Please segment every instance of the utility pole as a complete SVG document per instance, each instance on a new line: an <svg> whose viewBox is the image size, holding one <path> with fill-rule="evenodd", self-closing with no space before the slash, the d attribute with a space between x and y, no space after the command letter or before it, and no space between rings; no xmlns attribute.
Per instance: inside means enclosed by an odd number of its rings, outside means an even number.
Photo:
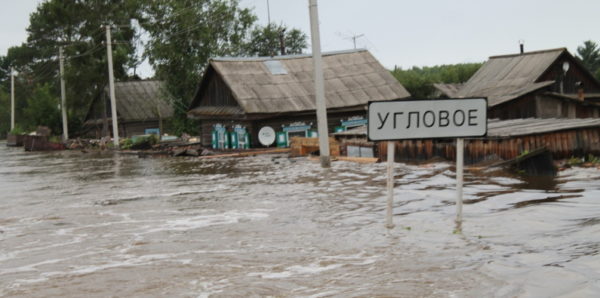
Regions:
<svg viewBox="0 0 600 298"><path fill-rule="evenodd" d="M62 115L63 137L63 141L67 141L69 139L68 128L67 117L66 94L65 90L64 69L64 63L63 48L61 45L59 48L59 62L60 76L61 98L61 111Z"/></svg>
<svg viewBox="0 0 600 298"><path fill-rule="evenodd" d="M320 36L318 18L318 13L317 0L309 0L309 8L311 28L312 50L313 54L314 76L315 85L316 107L320 156L321 167L325 168L329 168L331 163L328 133L327 114L326 110L324 86L324 81L322 65L322 60L320 42Z"/></svg>
<svg viewBox="0 0 600 298"><path fill-rule="evenodd" d="M15 68L11 67L11 132L15 127L15 108L14 83L14 69Z"/></svg>
<svg viewBox="0 0 600 298"><path fill-rule="evenodd" d="M270 13L270 9L269 0L267 0L267 4L268 20L268 26L270 27L271 22Z"/></svg>
<svg viewBox="0 0 600 298"><path fill-rule="evenodd" d="M116 149L119 147L119 137L117 117L116 101L115 97L114 82L114 78L112 56L112 51L111 32L110 25L106 25L106 32L107 54L108 65L109 77L109 89L111 105L111 111L113 134L113 143Z"/></svg>

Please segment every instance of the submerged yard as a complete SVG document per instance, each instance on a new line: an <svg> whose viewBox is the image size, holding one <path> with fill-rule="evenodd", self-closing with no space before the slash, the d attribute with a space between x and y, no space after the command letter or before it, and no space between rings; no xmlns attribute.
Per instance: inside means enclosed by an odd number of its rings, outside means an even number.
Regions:
<svg viewBox="0 0 600 298"><path fill-rule="evenodd" d="M279 155L201 160L194 158L140 158L128 155L72 152L28 153L1 145L0 147L0 285L0 296L88 296L92 297L119 296L326 296L485 297L597 296L600 292L600 246L600 170L593 168L573 168L559 172L557 177L522 177L500 171L466 170L463 233L454 233L454 165L443 162L416 165L396 164L394 219L396 229L385 229L385 164L360 164L338 161L325 171L316 162Z"/></svg>

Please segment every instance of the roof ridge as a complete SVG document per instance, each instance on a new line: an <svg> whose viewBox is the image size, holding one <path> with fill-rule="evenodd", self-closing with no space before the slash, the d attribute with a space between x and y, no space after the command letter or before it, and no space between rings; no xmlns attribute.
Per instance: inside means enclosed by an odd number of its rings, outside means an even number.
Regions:
<svg viewBox="0 0 600 298"><path fill-rule="evenodd" d="M209 59L209 61L224 62L247 61L252 61L259 62L273 60L284 60L291 59L308 58L313 56L311 52L311 54L297 54L293 55L273 56L264 56L242 57L216 57ZM368 50L364 48L357 49L344 50L324 52L323 51L322 56L328 56L342 54L346 54L364 52L368 52Z"/></svg>
<svg viewBox="0 0 600 298"><path fill-rule="evenodd" d="M502 58L508 58L522 56L539 54L544 53L559 51L567 51L567 47L562 47L560 48L549 49L520 53L512 54L500 55L490 56L489 59Z"/></svg>

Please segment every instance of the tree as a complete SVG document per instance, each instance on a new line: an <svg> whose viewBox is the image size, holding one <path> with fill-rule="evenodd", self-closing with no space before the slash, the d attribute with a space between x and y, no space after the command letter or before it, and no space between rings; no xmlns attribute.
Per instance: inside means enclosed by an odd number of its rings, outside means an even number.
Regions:
<svg viewBox="0 0 600 298"><path fill-rule="evenodd" d="M598 48L598 44L590 40L584 42L583 46L578 46L577 51L577 57L587 69L598 77L598 71L600 71L600 49Z"/></svg>
<svg viewBox="0 0 600 298"><path fill-rule="evenodd" d="M5 139L6 135L10 130L10 95L3 89L5 88L0 87L0 139Z"/></svg>
<svg viewBox="0 0 600 298"><path fill-rule="evenodd" d="M55 133L62 130L59 102L59 98L54 93L50 85L48 84L38 85L33 94L27 99L27 106L24 110L24 114L26 122L25 128L29 130L33 130L38 126L47 126Z"/></svg>
<svg viewBox="0 0 600 298"><path fill-rule="evenodd" d="M157 77L166 82L167 90L172 96L172 102L175 112L175 120L173 124L178 134L185 131L195 132L196 127L187 120L186 114L189 104L209 59L216 56L235 56L240 55L249 30L256 19L249 9L240 9L238 0L161 0L144 2L144 19L141 26L148 32L150 39L146 48L145 55L153 66Z"/></svg>
<svg viewBox="0 0 600 298"><path fill-rule="evenodd" d="M244 54L251 56L275 56L281 54L301 54L303 50L307 48L307 35L300 30L294 28L290 29L283 25L270 24L264 27L258 26L254 27L247 42L244 46ZM283 40L283 45L284 53L281 53L282 42Z"/></svg>
<svg viewBox="0 0 600 298"><path fill-rule="evenodd" d="M444 65L429 67L414 67L410 69L404 70L397 68L392 71L392 75L401 83L414 98L430 98L435 90L433 83L462 83L467 81L482 65L482 63L465 63L467 64Z"/></svg>
<svg viewBox="0 0 600 298"><path fill-rule="evenodd" d="M128 69L138 61L135 55L136 34L132 20L138 17L139 7L138 0L123 0L119 1L107 0L84 1L74 0L48 0L40 4L30 17L27 43L11 49L6 58L9 64L17 67L21 81L31 89L42 88L41 92L47 92L59 96L58 57L59 46L64 46L66 59L65 68L65 76L67 91L67 108L71 130L76 130L81 123L92 101L102 93L107 82L107 69L104 25L114 24L113 40L115 44L113 48L113 60L116 80L126 80ZM20 100L39 108L46 107L36 105L25 97ZM61 129L54 132L59 133Z"/></svg>

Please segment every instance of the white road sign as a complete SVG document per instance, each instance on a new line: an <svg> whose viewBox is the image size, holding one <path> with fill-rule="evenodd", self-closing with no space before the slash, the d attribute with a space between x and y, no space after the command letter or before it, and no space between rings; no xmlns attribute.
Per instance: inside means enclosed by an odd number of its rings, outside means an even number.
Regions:
<svg viewBox="0 0 600 298"><path fill-rule="evenodd" d="M432 100L405 100L370 102L368 110L368 138L372 141L435 138L451 138L485 136L487 132L487 100L482 98L474 99L454 99Z"/></svg>

